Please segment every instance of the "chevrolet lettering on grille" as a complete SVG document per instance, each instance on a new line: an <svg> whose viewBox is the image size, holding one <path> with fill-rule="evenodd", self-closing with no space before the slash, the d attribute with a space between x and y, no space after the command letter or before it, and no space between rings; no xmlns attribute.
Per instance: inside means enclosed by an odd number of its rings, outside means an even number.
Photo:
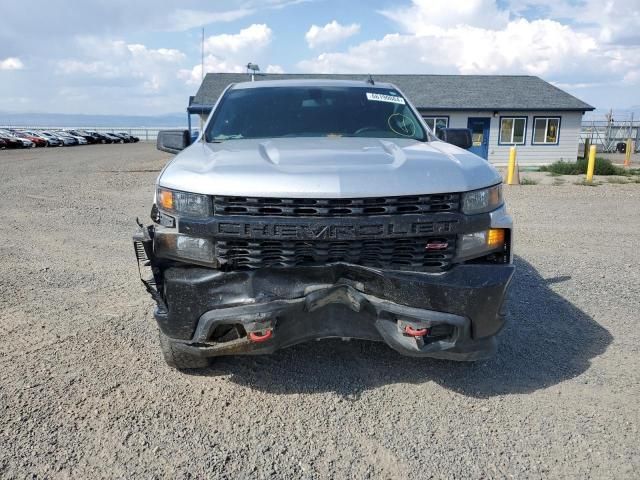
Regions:
<svg viewBox="0 0 640 480"><path fill-rule="evenodd" d="M205 235L223 238L272 239L324 240L348 240L372 238L395 238L409 236L418 236L428 234L446 234L454 232L459 222L455 219L434 221L397 221L390 220L378 223L372 222L347 223L343 222L328 223L316 222L300 222L290 223L285 221L259 222L246 222L222 220L204 224L196 222L183 222L180 226L181 232L196 235Z"/></svg>

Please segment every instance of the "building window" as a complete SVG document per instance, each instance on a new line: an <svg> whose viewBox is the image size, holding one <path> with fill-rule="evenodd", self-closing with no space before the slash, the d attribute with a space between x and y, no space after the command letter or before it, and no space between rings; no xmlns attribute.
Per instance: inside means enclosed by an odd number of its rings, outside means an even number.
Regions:
<svg viewBox="0 0 640 480"><path fill-rule="evenodd" d="M442 128L448 128L449 117L445 116L423 116L423 118L428 127L435 133L438 130Z"/></svg>
<svg viewBox="0 0 640 480"><path fill-rule="evenodd" d="M557 145L559 141L560 117L534 117L534 123L532 144L544 144Z"/></svg>
<svg viewBox="0 0 640 480"><path fill-rule="evenodd" d="M499 144L518 145L525 145L527 117L500 117L500 131Z"/></svg>

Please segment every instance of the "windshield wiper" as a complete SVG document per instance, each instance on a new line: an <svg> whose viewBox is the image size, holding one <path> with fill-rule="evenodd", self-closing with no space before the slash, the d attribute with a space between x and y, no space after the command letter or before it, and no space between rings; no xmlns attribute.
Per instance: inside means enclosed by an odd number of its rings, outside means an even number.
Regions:
<svg viewBox="0 0 640 480"><path fill-rule="evenodd" d="M220 143L226 140L230 140L239 139L245 138L240 134L234 134L232 135L219 135L210 140L211 143Z"/></svg>

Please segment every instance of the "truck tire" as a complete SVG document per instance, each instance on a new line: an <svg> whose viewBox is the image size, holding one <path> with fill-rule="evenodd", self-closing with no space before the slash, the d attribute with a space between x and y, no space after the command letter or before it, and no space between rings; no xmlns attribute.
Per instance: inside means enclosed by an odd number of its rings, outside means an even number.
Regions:
<svg viewBox="0 0 640 480"><path fill-rule="evenodd" d="M184 352L182 352L173 347L173 341L159 330L159 336L160 346L165 362L171 367L180 370L205 368L208 364L207 358L201 357Z"/></svg>

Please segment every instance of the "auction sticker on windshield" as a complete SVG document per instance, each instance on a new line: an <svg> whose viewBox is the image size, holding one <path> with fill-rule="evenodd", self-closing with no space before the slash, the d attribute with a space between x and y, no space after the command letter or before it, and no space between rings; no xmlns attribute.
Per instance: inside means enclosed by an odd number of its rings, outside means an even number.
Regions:
<svg viewBox="0 0 640 480"><path fill-rule="evenodd" d="M368 100L373 101L378 101L392 103L405 105L405 101L403 98L395 96L376 93L368 92L366 94Z"/></svg>

